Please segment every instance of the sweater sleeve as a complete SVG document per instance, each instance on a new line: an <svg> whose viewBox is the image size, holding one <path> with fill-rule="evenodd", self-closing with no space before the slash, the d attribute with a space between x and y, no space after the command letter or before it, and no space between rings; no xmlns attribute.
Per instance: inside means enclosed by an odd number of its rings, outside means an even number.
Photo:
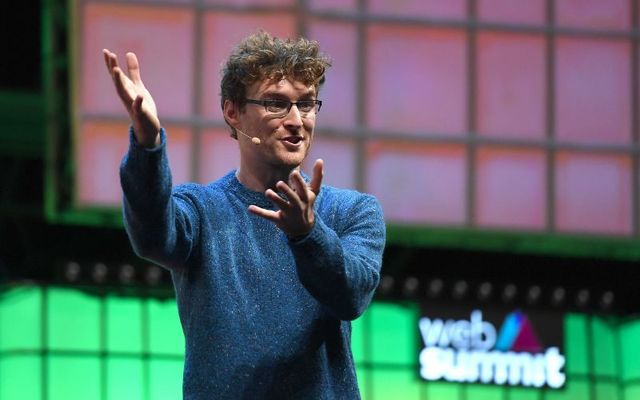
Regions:
<svg viewBox="0 0 640 400"><path fill-rule="evenodd" d="M120 166L120 178L123 191L123 210L125 227L134 250L139 256L169 268L179 268L185 263L198 239L198 214L191 195L186 191L179 190L172 194L172 179L166 152L166 134L163 127L160 133L162 142L156 148L148 149L138 145L131 127L130 132L130 147Z"/></svg>
<svg viewBox="0 0 640 400"><path fill-rule="evenodd" d="M311 232L301 240L290 243L297 267L297 271L303 286L336 317L343 320L352 320L358 318L368 307L380 279L380 272L385 239L385 226L380 205L373 196L359 194L357 200L342 214L344 219L344 228L339 234L326 225L316 213L316 222Z"/></svg>

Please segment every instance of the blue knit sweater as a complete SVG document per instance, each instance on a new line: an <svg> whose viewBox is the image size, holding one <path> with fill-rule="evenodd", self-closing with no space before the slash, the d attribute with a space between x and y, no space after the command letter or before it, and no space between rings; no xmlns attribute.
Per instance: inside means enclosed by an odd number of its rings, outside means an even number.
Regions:
<svg viewBox="0 0 640 400"><path fill-rule="evenodd" d="M353 191L323 186L315 202L315 226L308 235L295 241L290 240L273 223L246 211L251 203L270 210L276 207L261 193L252 191L240 184L233 172L208 185L190 184L180 185L173 189L166 153L166 137L163 129L161 133L162 144L154 149L145 149L138 145L130 132L130 148L121 165L121 182L124 193L125 226L136 254L170 269L175 287L179 314L186 341L183 387L185 399L358 399L359 394L351 350L351 320L357 318L367 307L378 283L385 237L385 228L379 203L373 197Z"/></svg>

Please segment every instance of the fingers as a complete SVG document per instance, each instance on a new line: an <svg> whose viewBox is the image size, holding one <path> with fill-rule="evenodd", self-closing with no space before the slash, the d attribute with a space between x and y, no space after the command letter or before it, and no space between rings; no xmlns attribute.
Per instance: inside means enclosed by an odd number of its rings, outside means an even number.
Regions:
<svg viewBox="0 0 640 400"><path fill-rule="evenodd" d="M280 221L280 214L282 214L278 211L274 211L265 209L254 205L250 205L248 209L252 213L258 216L259 216L276 223Z"/></svg>
<svg viewBox="0 0 640 400"><path fill-rule="evenodd" d="M136 84L139 84L141 81L141 77L140 72L139 63L135 54L136 53L128 52L126 55L127 67L130 79Z"/></svg>
<svg viewBox="0 0 640 400"><path fill-rule="evenodd" d="M322 159L317 159L314 164L313 169L313 175L309 187L310 190L317 195L319 194L323 178L324 170L323 171L324 165Z"/></svg>
<svg viewBox="0 0 640 400"><path fill-rule="evenodd" d="M307 203L309 200L306 183L302 177L299 171L295 170L290 175L290 184L295 192L299 197L302 202Z"/></svg>

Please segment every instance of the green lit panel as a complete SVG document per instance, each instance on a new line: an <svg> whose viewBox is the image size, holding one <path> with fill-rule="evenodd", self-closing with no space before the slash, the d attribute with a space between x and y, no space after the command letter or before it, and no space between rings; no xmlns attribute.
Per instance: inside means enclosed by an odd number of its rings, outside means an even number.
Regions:
<svg viewBox="0 0 640 400"><path fill-rule="evenodd" d="M142 302L139 298L110 296L105 299L106 315L106 350L112 352L118 352L139 353L143 351L142 334L143 336L142 313Z"/></svg>
<svg viewBox="0 0 640 400"><path fill-rule="evenodd" d="M147 303L148 304L149 326L149 352L159 354L165 354L184 355L184 336L181 327L175 300L165 300L149 299Z"/></svg>
<svg viewBox="0 0 640 400"><path fill-rule="evenodd" d="M612 382L611 383L603 382L597 382L594 384L595 394L595 400L620 400L618 385Z"/></svg>
<svg viewBox="0 0 640 400"><path fill-rule="evenodd" d="M505 392L508 389L505 387L489 385L468 385L466 391L466 398L470 400L502 400Z"/></svg>
<svg viewBox="0 0 640 400"><path fill-rule="evenodd" d="M565 344L566 364L565 371L567 375L576 374L585 374L590 373L589 368L589 360L587 340L587 334L588 326L587 319L584 315L568 314L565 318Z"/></svg>
<svg viewBox="0 0 640 400"><path fill-rule="evenodd" d="M143 375L143 363L142 359L113 357L106 360L106 400L140 399L144 399L145 385L145 381Z"/></svg>
<svg viewBox="0 0 640 400"><path fill-rule="evenodd" d="M173 400L182 398L182 382L183 362L178 360L151 359L149 362L149 370L150 378L149 387L150 399L157 400Z"/></svg>
<svg viewBox="0 0 640 400"><path fill-rule="evenodd" d="M587 380L569 376L567 379L567 383L563 389L555 390L549 390L545 392L544 400L583 400L590 399L590 382Z"/></svg>
<svg viewBox="0 0 640 400"><path fill-rule="evenodd" d="M640 321L634 321L623 325L620 330L620 334L622 366L621 377L622 382L626 382L630 380L640 380ZM640 399L640 396L633 399Z"/></svg>
<svg viewBox="0 0 640 400"><path fill-rule="evenodd" d="M8 356L0 356L0 400L38 400L42 399L42 393L43 389L41 375L41 357L33 355L12 355Z"/></svg>
<svg viewBox="0 0 640 400"><path fill-rule="evenodd" d="M356 371L359 389L361 394L362 400L368 400L369 396L367 395L369 394L367 389L369 385L370 381L370 370L356 364Z"/></svg>
<svg viewBox="0 0 640 400"><path fill-rule="evenodd" d="M36 287L19 287L8 290L4 292L0 291L0 352L8 350L29 350L40 349L41 345L41 290Z"/></svg>
<svg viewBox="0 0 640 400"><path fill-rule="evenodd" d="M51 356L48 360L48 370L49 376L47 388L48 400L101 400L100 360L98 357L82 356L57 356Z"/></svg>
<svg viewBox="0 0 640 400"><path fill-rule="evenodd" d="M515 387L507 389L508 395L507 399L512 400L538 400L542 399L542 392L539 388L521 387Z"/></svg>
<svg viewBox="0 0 640 400"><path fill-rule="evenodd" d="M100 347L100 298L85 293L81 291L67 288L49 288L48 293L47 313L49 348L51 349L99 351Z"/></svg>
<svg viewBox="0 0 640 400"><path fill-rule="evenodd" d="M371 353L368 361L376 363L390 363L417 366L418 358L417 331L418 321L418 314L417 305L408 303L376 303L371 308L369 313L372 343Z"/></svg>
<svg viewBox="0 0 640 400"><path fill-rule="evenodd" d="M424 384L425 388L424 392L425 394L425 398L430 400L435 399L435 400L444 399L450 399L452 400L461 399L462 385L458 383L438 382L429 382Z"/></svg>
<svg viewBox="0 0 640 400"><path fill-rule="evenodd" d="M415 368L408 368L404 369L391 370L385 369L374 369L371 373L371 377L373 385L374 399L392 399L415 400L419 400L422 382L419 379Z"/></svg>
<svg viewBox="0 0 640 400"><path fill-rule="evenodd" d="M356 364L366 359L366 344L365 339L367 332L367 328L369 311L367 311L359 318L351 322L352 328L352 353Z"/></svg>
<svg viewBox="0 0 640 400"><path fill-rule="evenodd" d="M592 372L598 376L615 377L617 373L616 356L616 328L617 322L615 319L601 318L594 317L592 320L592 327L593 343L592 350L594 363Z"/></svg>
<svg viewBox="0 0 640 400"><path fill-rule="evenodd" d="M633 385L627 385L624 389L624 399L627 400L633 400L640 399L640 383L637 383Z"/></svg>

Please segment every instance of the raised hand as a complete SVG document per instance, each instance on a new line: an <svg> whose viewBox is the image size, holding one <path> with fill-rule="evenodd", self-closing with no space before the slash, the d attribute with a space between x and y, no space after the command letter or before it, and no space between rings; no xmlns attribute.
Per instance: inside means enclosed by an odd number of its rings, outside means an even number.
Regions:
<svg viewBox="0 0 640 400"><path fill-rule="evenodd" d="M119 66L116 54L106 49L103 50L105 63L114 83L116 90L126 109L130 116L134 129L134 133L138 142L145 147L154 147L158 145L160 141L159 133L161 125L158 117L155 103L150 93L144 85L141 79L139 63L135 54L130 52L126 54L126 59L129 76L126 75Z"/></svg>
<svg viewBox="0 0 640 400"><path fill-rule="evenodd" d="M303 236L309 233L313 227L315 222L315 217L313 207L316 198L320 191L323 175L323 161L319 159L315 161L313 169L313 176L308 186L298 170L294 170L290 175L288 184L280 180L275 187L286 196L286 199L281 198L273 189L267 189L265 195L276 204L279 209L278 211L269 210L253 205L249 206L249 211L273 222L290 238L295 238Z"/></svg>

